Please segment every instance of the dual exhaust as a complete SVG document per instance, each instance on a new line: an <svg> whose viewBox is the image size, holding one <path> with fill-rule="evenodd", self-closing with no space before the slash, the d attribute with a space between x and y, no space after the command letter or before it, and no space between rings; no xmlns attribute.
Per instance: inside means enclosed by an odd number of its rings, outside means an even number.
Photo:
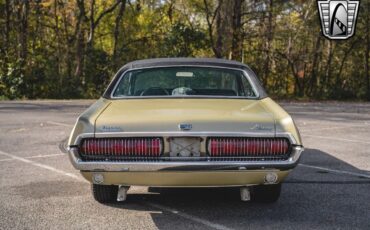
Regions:
<svg viewBox="0 0 370 230"><path fill-rule="evenodd" d="M119 186L118 192L117 195L117 202L122 202L126 200L127 198L127 193L130 187L128 186ZM250 201L251 199L250 188L246 186L240 188L240 195L241 201Z"/></svg>

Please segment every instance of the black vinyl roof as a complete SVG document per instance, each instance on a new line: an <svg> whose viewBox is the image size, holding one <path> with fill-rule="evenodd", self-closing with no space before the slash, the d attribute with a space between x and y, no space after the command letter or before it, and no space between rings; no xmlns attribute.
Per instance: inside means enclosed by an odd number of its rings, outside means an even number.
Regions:
<svg viewBox="0 0 370 230"><path fill-rule="evenodd" d="M229 67L238 68L249 68L248 66L239 62L230 60L211 58L157 58L153 59L147 59L134 61L126 64L123 68L129 68L127 69L138 68L152 67L161 66L177 66L182 65L209 66Z"/></svg>
<svg viewBox="0 0 370 230"><path fill-rule="evenodd" d="M110 96L115 86L119 80L121 75L125 72L131 69L135 69L155 67L160 67L183 66L207 66L218 67L233 68L240 69L246 71L256 87L260 99L267 97L267 95L255 73L246 65L242 63L235 61L222 59L210 58L157 58L153 59L149 59L139 60L128 63L121 68L117 73L103 95L104 98L110 99Z"/></svg>

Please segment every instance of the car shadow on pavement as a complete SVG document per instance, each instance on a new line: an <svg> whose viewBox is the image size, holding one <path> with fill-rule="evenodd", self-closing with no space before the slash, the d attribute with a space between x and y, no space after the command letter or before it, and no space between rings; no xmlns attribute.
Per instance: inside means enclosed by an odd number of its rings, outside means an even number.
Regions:
<svg viewBox="0 0 370 230"><path fill-rule="evenodd" d="M271 204L252 202L243 202L239 200L239 188L149 188L147 193L129 193L126 202L108 205L116 208L149 211L154 222L159 229L172 229L176 226L169 225L168 218L179 218L179 225L176 229L182 229L180 224L188 221L189 225L194 224L191 217L200 218L213 223L235 229L258 228L263 227L275 229L299 228L296 226L305 226L305 228L351 229L355 228L364 229L370 229L370 192L370 179L356 176L330 172L325 170L298 166L291 174L283 185L281 197L278 202ZM310 165L359 173L366 173L324 152L314 149L307 149L301 159L300 164ZM194 223L199 228L208 227L198 223ZM185 213L181 215L175 213Z"/></svg>

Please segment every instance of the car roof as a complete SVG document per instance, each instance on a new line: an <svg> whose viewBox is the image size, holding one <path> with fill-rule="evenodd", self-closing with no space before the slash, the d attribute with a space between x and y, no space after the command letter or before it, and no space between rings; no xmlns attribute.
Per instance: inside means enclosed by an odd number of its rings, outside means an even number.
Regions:
<svg viewBox="0 0 370 230"><path fill-rule="evenodd" d="M177 66L182 65L187 66L191 65L198 66L216 66L220 67L243 68L249 68L248 66L239 62L230 60L223 59L209 58L156 58L152 59L138 60L126 64L123 68L133 69L134 68L159 67L157 66Z"/></svg>

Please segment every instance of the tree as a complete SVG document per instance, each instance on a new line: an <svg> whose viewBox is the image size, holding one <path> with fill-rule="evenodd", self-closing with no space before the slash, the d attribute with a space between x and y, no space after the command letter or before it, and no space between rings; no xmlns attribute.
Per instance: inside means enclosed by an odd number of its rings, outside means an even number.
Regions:
<svg viewBox="0 0 370 230"><path fill-rule="evenodd" d="M316 2L299 0L287 1L259 0L111 0L75 0L71 1L59 0L0 0L0 38L0 98L85 98L98 97L104 89L114 74L123 64L136 59L159 57L211 57L231 59L245 62L256 72L271 95L275 97L308 97L318 99L370 99L369 52L369 0L361 3L355 36L345 41L329 41L321 35Z"/></svg>

